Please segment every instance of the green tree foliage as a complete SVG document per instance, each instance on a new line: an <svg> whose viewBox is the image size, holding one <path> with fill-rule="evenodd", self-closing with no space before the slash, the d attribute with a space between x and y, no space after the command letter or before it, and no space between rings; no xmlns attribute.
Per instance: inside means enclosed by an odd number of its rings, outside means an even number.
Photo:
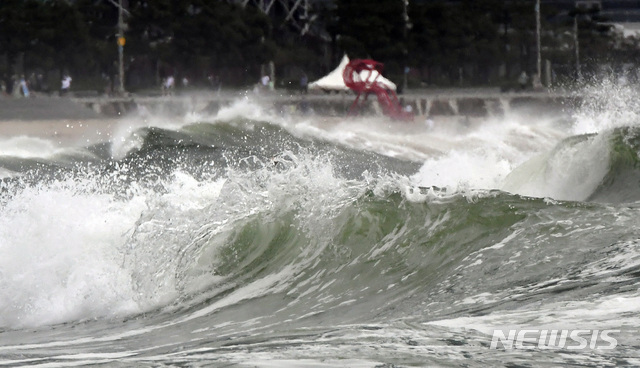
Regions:
<svg viewBox="0 0 640 368"><path fill-rule="evenodd" d="M430 83L443 83L454 84L459 80L461 71L470 71L469 74L475 77L474 83L490 83L492 68L499 64L500 46L499 24L497 20L501 11L500 1L483 0L477 1L467 0L456 6L440 1L414 3L410 9L410 17L413 27L410 36L410 59L414 67L421 71L421 76Z"/></svg>
<svg viewBox="0 0 640 368"><path fill-rule="evenodd" d="M597 73L599 66L606 63L616 65L618 60L613 59L611 51L615 48L616 43L611 31L613 27L606 23L606 18L602 17L598 8L589 8L591 9L573 11L569 13L570 16L577 17L578 23L578 31L581 53L581 62L584 68L592 74Z"/></svg>
<svg viewBox="0 0 640 368"><path fill-rule="evenodd" d="M336 0L331 29L337 41L338 47L353 58L371 58L385 62L387 71L391 74L400 74L405 51L407 47L405 36L405 22L403 18L404 6L403 0L378 0L374 3L366 0Z"/></svg>
<svg viewBox="0 0 640 368"><path fill-rule="evenodd" d="M188 2L177 0L164 0L150 1L131 1L132 18L130 22L130 33L136 36L135 43L158 60L169 66L172 72L181 72L185 74L204 73L212 70L233 69L238 73L238 66L242 67L241 73L245 70L254 70L262 64L272 59L275 53L275 47L271 37L271 25L268 17L251 7L244 8L222 1L195 0Z"/></svg>
<svg viewBox="0 0 640 368"><path fill-rule="evenodd" d="M117 31L118 11L116 7L106 1L98 2L94 0L77 0L75 4L79 16L86 25L89 39L89 50L87 55L93 67L97 68L98 72L109 75L116 74L115 63L117 59L117 50L116 46L117 38Z"/></svg>
<svg viewBox="0 0 640 368"><path fill-rule="evenodd" d="M124 17L126 42L124 49L126 84L128 90L156 85L162 76L171 73L178 77L187 76L194 82L204 82L211 73L219 76L225 85L246 85L257 81L262 66L274 60L280 81L296 82L305 74L311 79L322 75L333 68L345 52L352 58L372 58L385 63L385 74L398 83L406 66L411 66L410 84L415 85L495 85L514 79L522 70L531 75L537 70L534 0L409 0L336 0L323 2L321 8L313 9L304 22L313 26L311 30L292 26L286 21L287 13L275 5L268 16L250 3L242 7L238 1L216 0L124 0L127 10ZM0 76L37 71L72 71L75 85L82 80L93 81L108 77L113 81L117 74L118 9L113 2L106 0L0 0ZM578 18L580 52L584 73L597 73L603 63L619 69L637 61L638 40L618 38L597 9L578 14L555 8L547 3L542 8L542 57L551 61L555 72L574 79L576 62L573 38L573 19Z"/></svg>
<svg viewBox="0 0 640 368"><path fill-rule="evenodd" d="M7 60L3 72L8 73L11 66L16 60L20 53L27 49L29 43L27 38L21 35L24 24L28 21L24 18L26 5L24 1L18 0L7 0L0 2L0 49L4 54Z"/></svg>
<svg viewBox="0 0 640 368"><path fill-rule="evenodd" d="M76 8L64 1L9 0L0 2L0 50L4 51L10 64L16 63L19 57L23 59L22 65L27 69L51 69L55 67L77 69L81 71L91 67L87 62L86 57L89 43L88 30Z"/></svg>

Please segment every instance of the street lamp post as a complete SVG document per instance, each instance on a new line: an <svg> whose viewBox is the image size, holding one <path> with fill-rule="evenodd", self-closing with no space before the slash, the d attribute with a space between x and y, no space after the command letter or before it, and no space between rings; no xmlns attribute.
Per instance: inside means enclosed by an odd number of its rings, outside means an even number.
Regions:
<svg viewBox="0 0 640 368"><path fill-rule="evenodd" d="M411 27L411 25L408 14L409 0L404 0L403 3L404 7L403 8L403 22L404 20L403 31L404 44L403 55L404 62L403 79L403 92L407 91L408 83L408 76L410 69L407 64L408 60L408 33Z"/></svg>
<svg viewBox="0 0 640 368"><path fill-rule="evenodd" d="M124 33L123 13L122 0L119 0L118 5L118 50L119 72L119 79L118 92L120 95L124 94L124 59L123 50L125 42Z"/></svg>
<svg viewBox="0 0 640 368"><path fill-rule="evenodd" d="M536 26L537 60L537 76L536 80L540 83L541 79L541 32L540 9L540 0L537 0L535 9L536 11Z"/></svg>
<svg viewBox="0 0 640 368"><path fill-rule="evenodd" d="M125 28L123 16L125 11L122 4L122 0L118 0L118 3L114 0L107 0L112 4L118 8L118 23L117 27L118 29L117 35L118 55L118 78L117 93L122 96L125 92L124 85L124 53L123 51L125 43L125 39L124 34Z"/></svg>
<svg viewBox="0 0 640 368"><path fill-rule="evenodd" d="M573 31L574 39L575 56L576 70L576 75L578 79L581 79L581 75L580 56L579 47L578 26L578 14L577 12L574 16L574 33Z"/></svg>

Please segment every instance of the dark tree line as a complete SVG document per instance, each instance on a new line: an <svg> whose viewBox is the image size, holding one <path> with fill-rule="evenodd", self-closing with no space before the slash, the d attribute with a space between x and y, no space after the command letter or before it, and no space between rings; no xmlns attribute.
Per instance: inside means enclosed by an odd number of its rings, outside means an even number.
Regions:
<svg viewBox="0 0 640 368"><path fill-rule="evenodd" d="M270 19L254 7L245 8L222 1L213 2L204 0L184 1L160 0L149 1L143 0L132 0L129 5L132 16L128 33L132 35L132 48L144 65L156 66L158 76L166 74L182 74L199 81L224 69L224 79L238 83L246 83L257 78L260 66L273 59L277 48L273 40Z"/></svg>
<svg viewBox="0 0 640 368"><path fill-rule="evenodd" d="M332 70L345 52L352 58L369 57L385 63L386 73L398 83L406 76L410 86L500 85L512 81L523 71L531 75L536 71L536 54L534 1L482 0L439 1L399 0L338 0L315 3L307 20L309 28L304 32L286 22L286 13L274 11L266 15L257 7L224 0L128 0L125 15L125 62L127 90L156 87L164 76L188 77L193 84L205 85L214 79L226 86L246 86L256 82L270 62L274 63L278 86L297 86L297 80L304 74L311 80ZM45 75L45 86L56 90L62 73L68 72L73 75L75 88L102 90L118 76L117 28L119 11L110 0L1 0L0 5L0 74L6 79L13 75L38 73ZM605 64L614 69L635 61L638 53L637 39L619 39L597 11L573 12L547 5L542 10L542 57L551 63L554 76L558 81L575 79L576 65L573 36L574 16L578 23L581 63L584 74L597 73L599 66Z"/></svg>

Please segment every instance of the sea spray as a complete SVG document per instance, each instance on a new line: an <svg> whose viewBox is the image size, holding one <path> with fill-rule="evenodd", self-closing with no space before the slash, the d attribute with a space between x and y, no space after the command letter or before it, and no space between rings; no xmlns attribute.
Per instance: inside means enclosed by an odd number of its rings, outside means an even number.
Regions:
<svg viewBox="0 0 640 368"><path fill-rule="evenodd" d="M616 202L632 201L639 196L634 193L638 190L629 186L638 175L634 173L638 150L634 142L640 109L636 90L632 85L617 83L610 77L600 77L583 87L580 92L580 99L573 113L573 124L569 131L572 135L557 144L554 149L542 152L511 171L506 177L501 188L510 192L525 195L567 200L592 200ZM631 165L624 164L631 159ZM615 188L613 183L616 178Z"/></svg>
<svg viewBox="0 0 640 368"><path fill-rule="evenodd" d="M524 124L518 119L507 121L494 120L483 125L482 129L474 130L455 136L446 138L450 147L446 152L426 159L420 171L412 177L420 186L436 186L446 188L450 191L456 191L474 189L502 189L504 180L514 168L544 150L551 150L558 140L566 134L561 130L555 127L549 126L550 122L546 120L537 121Z"/></svg>
<svg viewBox="0 0 640 368"><path fill-rule="evenodd" d="M562 142L554 149L531 160L510 172L503 182L502 189L513 193L537 197L548 197L563 200L584 200L590 196L602 181L609 168L610 162L609 158L611 145L608 134L603 133L599 135L574 136Z"/></svg>
<svg viewBox="0 0 640 368"><path fill-rule="evenodd" d="M455 125L442 129L413 125L397 126L391 121L313 117L279 119L243 117L241 113L229 120L210 118L175 128L142 126L140 145L120 150L122 156L98 155L103 161L80 161L70 166L53 159L37 158L38 164L12 167L23 176L5 178L0 184L0 247L10 258L0 260L1 297L18 298L2 307L9 313L3 321L0 359L7 364L90 365L185 365L298 366L302 364L333 366L447 366L461 362L481 366L538 363L542 365L631 365L638 357L633 326L638 326L638 207L632 202L604 204L528 197L496 189L509 170L538 155L563 158L558 162L546 161L561 187L585 177L562 162L584 165L585 159L602 157L608 145L589 136L573 137L566 127L546 124L534 116L467 126ZM490 350L491 332L509 326L522 330L571 328L620 330L615 350L561 353L544 350ZM451 168L459 174L440 189L422 166L431 159L444 179ZM634 142L622 139L622 158L608 157L627 174ZM58 300L65 308L30 310L28 300ZM22 243L38 239L46 248L31 245L30 253L21 253ZM614 182L625 182L624 175L615 175ZM638 191L636 179L627 189ZM84 220L89 228L73 227ZM48 280L32 276L40 271Z"/></svg>
<svg viewBox="0 0 640 368"><path fill-rule="evenodd" d="M0 259L0 326L12 328L32 327L71 321L107 317L139 312L140 308L133 300L133 292L130 272L121 268L122 260L119 248L126 240L129 231L144 207L144 202L135 197L127 201L116 200L112 195L95 191L93 180L76 177L41 185L4 188L0 210L0 251L3 255Z"/></svg>
<svg viewBox="0 0 640 368"><path fill-rule="evenodd" d="M22 158L31 158L38 157L47 158L63 151L63 149L51 141L43 139L23 136L22 136L0 140L0 151L3 156L8 156Z"/></svg>
<svg viewBox="0 0 640 368"><path fill-rule="evenodd" d="M604 76L596 79L580 90L581 99L573 114L574 124L572 130L573 134L597 133L619 127L630 126L636 126L640 121L640 101L638 98L638 92L634 85L616 82L612 76Z"/></svg>

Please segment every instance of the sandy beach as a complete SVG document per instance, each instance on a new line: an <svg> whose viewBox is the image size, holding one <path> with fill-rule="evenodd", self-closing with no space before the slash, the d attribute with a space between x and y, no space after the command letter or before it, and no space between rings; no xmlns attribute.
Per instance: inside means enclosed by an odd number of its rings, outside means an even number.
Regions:
<svg viewBox="0 0 640 368"><path fill-rule="evenodd" d="M117 119L103 116L80 104L66 98L43 96L39 96L31 98L0 97L0 138L7 139L14 137L27 136L48 139L61 144L84 143L100 141L108 139L117 125Z"/></svg>

